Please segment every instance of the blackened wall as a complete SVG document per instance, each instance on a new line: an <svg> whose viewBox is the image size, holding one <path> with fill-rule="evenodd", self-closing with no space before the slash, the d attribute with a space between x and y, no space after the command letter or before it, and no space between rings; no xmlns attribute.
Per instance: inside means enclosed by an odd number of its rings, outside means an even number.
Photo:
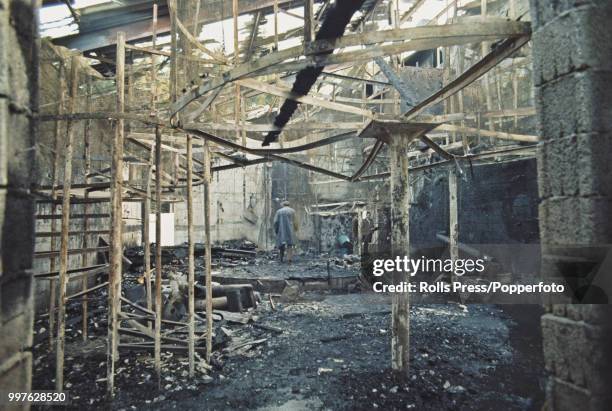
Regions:
<svg viewBox="0 0 612 411"><path fill-rule="evenodd" d="M526 272L536 272L539 264L538 194L536 160L531 158L506 162L470 166L466 164L462 166L462 175L458 180L459 242L467 244L479 245L480 250L492 253L500 260L511 260L509 252L526 243L531 246L519 248L521 253L526 253L520 266L514 261L514 270ZM446 244L436 237L437 232L448 236L449 228L449 211L448 168L438 168L414 174L413 193L410 214L410 238L413 249L419 251L440 252L446 249Z"/></svg>

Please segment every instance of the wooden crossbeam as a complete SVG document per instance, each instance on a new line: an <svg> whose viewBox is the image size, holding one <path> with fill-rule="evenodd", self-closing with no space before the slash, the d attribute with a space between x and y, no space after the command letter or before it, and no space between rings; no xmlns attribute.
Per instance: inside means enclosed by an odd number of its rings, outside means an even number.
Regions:
<svg viewBox="0 0 612 411"><path fill-rule="evenodd" d="M252 79L242 79L235 82L242 86L267 93L276 96L294 100L301 103L309 104L314 106L357 115L369 118L373 118L373 114L371 111L347 105L309 96L296 95L288 88L278 86L269 84Z"/></svg>

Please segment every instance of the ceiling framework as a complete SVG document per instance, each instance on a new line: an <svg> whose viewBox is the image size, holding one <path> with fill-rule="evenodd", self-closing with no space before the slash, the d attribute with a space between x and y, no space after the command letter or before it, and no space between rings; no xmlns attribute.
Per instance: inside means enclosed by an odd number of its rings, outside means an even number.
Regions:
<svg viewBox="0 0 612 411"><path fill-rule="evenodd" d="M158 55L182 65L189 62L207 73L199 85L181 75L170 75L168 89L177 91L154 119L145 114L100 112L41 116L42 120L75 120L108 118L132 120L174 131L197 130L221 140L232 131L246 137L241 144L231 143L231 149L255 155L252 147L267 133L281 131L273 125L242 118L236 107L243 107L253 100L272 97L277 105L281 99L295 100L300 106L319 113L341 113L355 120L341 123L317 122L298 116L291 121L283 132L285 143L308 138L331 128L349 130L356 136L365 125L364 121L401 116L407 121L421 120L432 121L444 120L444 116L432 117L421 113L428 108L451 99L509 58L528 42L530 35L530 23L497 16L468 16L450 18L443 24L434 24L452 9L457 15L457 2L450 3L425 25L402 27L422 5L422 1L413 2L391 29L366 31L364 24L373 22L377 7L384 8L384 2L365 1L359 14L353 18L345 35L337 39L305 41L301 30L260 39L256 29L261 19L278 19L280 12L304 3L284 1L257 1L239 2L233 11L231 1L218 1L206 5L207 12L200 11L196 17L184 22L179 18L181 5L190 3L172 1L159 7L155 28L143 1L134 1L123 7L117 5L86 9L81 18L83 33L76 37L84 42L91 33L107 30L103 22L118 13L132 12L128 28L139 36L126 34L126 41L148 39L155 31L157 35L170 32L173 23L175 35L190 53L182 56L176 48L169 51L127 43L128 52L144 56ZM407 112L394 114L375 112L376 105L392 104L394 99L348 98L336 94L338 89L345 90L362 82L368 82L382 89L377 96L397 94L393 84L362 70L364 66L413 51L467 47L473 43L497 41L496 47L427 98L412 104ZM249 47L243 48L241 58L209 48L199 41L196 30L192 35L190 28L245 14L249 14L254 18L244 39ZM296 72L307 67L326 67L314 89L324 89L325 79L333 79L333 93L314 91L305 96L293 96L289 84L279 78L293 78ZM443 122L436 127L437 132L470 134L497 139L532 143L538 141L533 135L464 126L465 115L461 121ZM313 11L312 21L319 23L329 10L327 1ZM281 39L297 38L303 44L282 49L277 44ZM257 57L252 47L274 43L273 51ZM106 44L100 44L98 48L79 46L88 53L113 45L116 39L109 33ZM446 157L450 155L430 138L423 141ZM365 78L348 73L359 65ZM479 119L496 116L492 107L490 112L479 113ZM239 101L236 93L229 91L230 84L241 89ZM56 43L69 44L75 38L62 38ZM303 7L303 18L308 21L308 7ZM231 119L221 113L231 107ZM138 24L148 23L148 31L143 31ZM332 144L336 141L327 137L321 140ZM116 26L113 33L120 31L123 26ZM502 111L497 116L512 116ZM347 180L356 181L355 177L346 176Z"/></svg>

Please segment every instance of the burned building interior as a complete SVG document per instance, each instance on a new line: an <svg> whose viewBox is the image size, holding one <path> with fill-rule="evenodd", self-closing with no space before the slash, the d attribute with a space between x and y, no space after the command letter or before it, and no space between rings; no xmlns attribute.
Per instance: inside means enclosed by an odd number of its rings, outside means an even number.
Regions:
<svg viewBox="0 0 612 411"><path fill-rule="evenodd" d="M356 409L609 410L612 403L612 314L605 291L612 281L607 251L612 237L612 1L597 0L0 0L0 205L2 268L0 279L0 392L65 392L67 409L258 409L265 410ZM413 282L444 286L457 283L482 286L547 282L567 285L559 297L474 292L477 288L380 293L378 288ZM392 268L389 278L376 276L375 262L397 257L451 261L454 270L411 274ZM2 409L48 409L55 404L1 400ZM462 274L455 262L469 257L484 262L483 270ZM291 240L280 240L283 222Z"/></svg>

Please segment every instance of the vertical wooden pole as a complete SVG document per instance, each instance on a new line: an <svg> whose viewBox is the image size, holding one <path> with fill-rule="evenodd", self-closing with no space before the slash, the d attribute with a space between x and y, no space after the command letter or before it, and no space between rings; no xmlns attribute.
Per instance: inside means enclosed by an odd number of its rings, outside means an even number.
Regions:
<svg viewBox="0 0 612 411"><path fill-rule="evenodd" d="M154 149L151 150L146 171L145 186L146 196L143 209L143 226L144 265L145 285L146 293L147 309L152 310L153 306L152 301L151 276L150 219L152 190L151 186L152 174L152 169L154 158ZM151 73L151 117L157 116L156 109L157 94L156 75L157 68L156 63L156 55L151 53L151 62L152 66ZM157 31L157 13L158 11L157 4L153 4L152 48L156 49Z"/></svg>
<svg viewBox="0 0 612 411"><path fill-rule="evenodd" d="M162 272L161 220L161 202L162 180L162 166L161 155L162 135L161 130L158 125L155 130L155 159L156 181L155 187L156 205L156 219L155 223L156 241L156 248L155 263L156 267L155 292L155 319L154 352L155 372L156 370L158 386L161 386L161 331L162 301L161 294Z"/></svg>
<svg viewBox="0 0 612 411"><path fill-rule="evenodd" d="M314 34L314 4L313 0L305 0L304 3L304 46L307 47L310 42L312 42Z"/></svg>
<svg viewBox="0 0 612 411"><path fill-rule="evenodd" d="M246 115L245 110L246 100L244 96L240 94L240 108L241 106L240 114L241 136L241 144L246 147L247 141L246 131L244 128ZM242 178L243 180L242 184L243 210L246 210L247 206L247 192L246 188L247 184L246 182L247 176L246 168L243 168Z"/></svg>
<svg viewBox="0 0 612 411"><path fill-rule="evenodd" d="M195 346L195 317L194 294L195 281L194 230L193 224L194 220L193 211L193 154L192 150L193 142L192 136L188 134L187 137L187 197L188 231L188 329L189 333L188 340L189 368L189 376L193 378L194 374ZM207 300L212 300L212 295L207 293Z"/></svg>
<svg viewBox="0 0 612 411"><path fill-rule="evenodd" d="M189 377L193 378L195 369L195 295L194 289L195 287L195 256L194 249L195 245L194 224L193 195L193 137L187 134L187 148L186 152L187 162L187 203L188 225L188 334ZM193 35L197 38L199 8L200 0L197 0L196 10L194 20ZM191 70L187 70L188 80L191 80ZM212 295L207 295L207 299L211 299Z"/></svg>
<svg viewBox="0 0 612 411"><path fill-rule="evenodd" d="M238 29L238 0L232 0L232 5L233 27L233 34L234 40L233 38L234 50L234 59L235 65L239 65L239 52Z"/></svg>
<svg viewBox="0 0 612 411"><path fill-rule="evenodd" d="M451 168L449 171L448 182L449 180L449 228L450 250L450 258L454 261L459 258L458 239L458 194L457 175L455 169Z"/></svg>
<svg viewBox="0 0 612 411"><path fill-rule="evenodd" d="M516 70L513 70L512 75L512 79L513 101L513 109L514 107L516 113L517 108L518 110L518 97L519 99L518 90L518 76ZM515 114L513 120L514 120L514 127L515 131L513 132L517 132L518 124L518 116Z"/></svg>
<svg viewBox="0 0 612 411"><path fill-rule="evenodd" d="M513 101L513 108L516 110L518 107L518 78L516 70L512 70L512 79ZM517 9L516 0L509 0L509 17L511 20L515 20L517 16ZM513 119L514 127L516 133L518 126L518 117L516 114Z"/></svg>
<svg viewBox="0 0 612 411"><path fill-rule="evenodd" d="M509 0L509 15L510 19L516 19L517 10L516 9L516 0Z"/></svg>
<svg viewBox="0 0 612 411"><path fill-rule="evenodd" d="M57 205L54 200L57 200L57 192L56 185L59 178L58 173L60 165L59 163L61 142L60 136L61 134L61 121L57 120L55 124L54 147L54 158L52 172L52 185L51 196L53 201L51 205L51 214L55 216L57 209ZM54 278L50 282L49 315L49 347L53 348L55 333L55 325L57 294L56 292L57 284ZM63 58L59 66L58 77L59 99L58 103L57 114L59 115L64 113L64 101L66 84L65 81L65 66ZM54 217L51 221L51 230L50 251L57 251L57 240L55 235L57 231L57 221ZM50 258L50 272L56 271L56 258L53 254Z"/></svg>
<svg viewBox="0 0 612 411"><path fill-rule="evenodd" d="M151 73L151 115L156 116L155 108L157 99L157 93L156 74L157 70L156 63L157 59L155 54L151 54L151 62L152 66ZM152 49L156 49L157 35L157 22L158 8L156 2L153 6L152 25Z"/></svg>
<svg viewBox="0 0 612 411"><path fill-rule="evenodd" d="M58 330L56 354L56 391L62 392L64 383L64 356L65 338L66 292L68 261L70 214L70 197L72 173L72 163L74 128L74 121L68 121L66 129L66 139L64 149L64 173L62 199L62 207L61 232L59 262L59 284L58 315L57 322ZM69 105L68 109L69 113L74 113L75 111L79 80L78 57L74 55L71 60L71 76Z"/></svg>
<svg viewBox="0 0 612 411"><path fill-rule="evenodd" d="M391 244L392 256L409 256L409 182L408 162L409 139L399 135L394 135L390 145L391 199L391 229L392 233ZM394 293L392 297L392 369L402 373L407 373L409 364L409 293ZM394 272L394 284L410 280L409 274L402 272Z"/></svg>
<svg viewBox="0 0 612 411"><path fill-rule="evenodd" d="M176 27L177 29L176 20L176 12L174 11L177 7L170 7L169 10L170 14L171 38L171 46L170 51L171 55L170 62L170 82L169 88L171 99L177 94L177 78L178 74L177 57L177 36Z"/></svg>
<svg viewBox="0 0 612 411"><path fill-rule="evenodd" d="M463 46L458 46L458 76L463 72L465 64L465 49ZM460 113L464 114L464 97L463 90L458 91L458 108ZM462 144L465 155L469 150L469 144L468 137L462 132ZM465 125L465 121L461 120L460 124L463 128Z"/></svg>
<svg viewBox="0 0 612 411"><path fill-rule="evenodd" d="M162 274L161 217L162 169L162 135L160 127L156 125L155 132L155 172L156 176L155 193L156 206L155 237L156 241L155 268L155 316L154 339L154 365L157 378L158 388L161 388L161 334L162 300L161 294L162 282ZM173 103L176 99L178 84L178 69L177 46L178 48L177 29L176 1L172 0L174 6L170 8L171 28L171 63L170 86L170 98Z"/></svg>
<svg viewBox="0 0 612 411"><path fill-rule="evenodd" d="M487 111L490 112L492 109L492 98L491 93L488 72L482 77L484 84ZM490 42L482 42L481 49L482 58L488 53L489 47ZM486 18L487 12L487 0L481 0L481 15ZM494 130L494 125L492 116L488 121L490 130Z"/></svg>
<svg viewBox="0 0 612 411"><path fill-rule="evenodd" d="M367 96L367 83L363 83L362 86L362 109L365 110L367 106L366 104ZM368 120L366 116L365 115L362 117L362 121L365 125L366 124Z"/></svg>
<svg viewBox="0 0 612 411"><path fill-rule="evenodd" d="M233 0L232 3L233 23L234 47L234 63L236 66L240 64L239 57L239 42L238 35L239 37L238 24L238 0ZM236 138L236 142L240 141L240 131L239 129L241 105L241 91L240 87L237 83L235 86L234 107L234 117Z"/></svg>
<svg viewBox="0 0 612 411"><path fill-rule="evenodd" d="M198 39L199 31L199 18L201 1L197 0L196 1L196 5L195 12L193 18L193 36ZM187 79L191 81L191 78Z"/></svg>
<svg viewBox="0 0 612 411"><path fill-rule="evenodd" d="M84 148L83 152L84 168L84 181L87 185L90 180L89 175L91 171L90 135L91 124L91 120L87 119L84 124ZM83 228L82 241L81 245L83 249L89 248L89 221L88 216L90 209L89 203L85 202L83 206L83 212L84 214L82 228ZM88 337L88 307L87 294L84 294L82 302L82 338L85 342ZM90 78L88 78L86 92L86 112L91 112L91 96L92 90ZM86 268L89 264L89 253L83 252L81 256L81 265ZM82 291L88 290L88 276L84 276L82 280ZM89 191L85 190L85 199L89 198Z"/></svg>
<svg viewBox="0 0 612 411"><path fill-rule="evenodd" d="M131 107L134 103L133 93L134 87L133 64L133 53L131 50L129 53L129 64L126 65L126 80L127 90L126 97L125 101L126 111L131 111ZM126 121L125 124L126 129L129 133L131 130L131 121ZM132 178L130 177L128 180Z"/></svg>
<svg viewBox="0 0 612 411"><path fill-rule="evenodd" d="M153 305L152 302L151 274L151 249L150 245L151 241L150 236L150 225L151 203L152 190L151 186L152 174L152 166L154 154L154 149L151 149L148 164L146 168L145 185L146 196L143 207L143 236L144 258L144 270L145 284L147 309L152 310ZM152 326L150 322L148 326Z"/></svg>
<svg viewBox="0 0 612 411"><path fill-rule="evenodd" d="M211 199L210 186L211 188L211 164L209 143L205 140L204 145L204 219L206 243L205 246L205 270L206 293L207 297L206 302L206 324L207 328L206 335L206 361L210 363L212 348L212 332L213 328L212 309L212 284L211 261L211 238L210 221Z"/></svg>
<svg viewBox="0 0 612 411"><path fill-rule="evenodd" d="M109 247L109 269L108 304L109 310L107 352L107 393L111 398L114 394L114 383L115 365L119 357L118 348L119 341L118 326L118 318L121 307L120 303L123 249L122 244L122 212L123 164L124 119L117 119L112 153L111 176L111 225ZM116 110L119 114L125 111L125 32L117 32L116 59Z"/></svg>
<svg viewBox="0 0 612 411"><path fill-rule="evenodd" d="M273 8L274 12L274 50L277 51L278 49L279 36L278 35L278 14L279 10L278 5L278 0L274 0L274 4Z"/></svg>
<svg viewBox="0 0 612 411"><path fill-rule="evenodd" d="M357 255L363 256L362 255L364 251L363 248L363 239L362 241L363 233L362 229L363 221L363 209L359 208L357 212L357 238L353 241L356 242Z"/></svg>

